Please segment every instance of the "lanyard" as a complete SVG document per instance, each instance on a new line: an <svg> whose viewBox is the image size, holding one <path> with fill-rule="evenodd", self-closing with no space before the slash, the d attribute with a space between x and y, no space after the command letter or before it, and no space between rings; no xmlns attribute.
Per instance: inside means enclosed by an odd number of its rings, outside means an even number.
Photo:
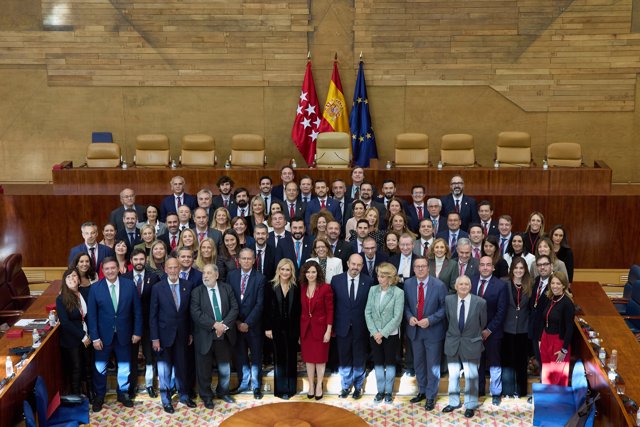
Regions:
<svg viewBox="0 0 640 427"><path fill-rule="evenodd" d="M546 328L550 327L549 326L549 316L551 311L554 307L564 296L564 293L559 299L555 300L553 300L552 298L550 307L546 314L545 319L546 317Z"/></svg>

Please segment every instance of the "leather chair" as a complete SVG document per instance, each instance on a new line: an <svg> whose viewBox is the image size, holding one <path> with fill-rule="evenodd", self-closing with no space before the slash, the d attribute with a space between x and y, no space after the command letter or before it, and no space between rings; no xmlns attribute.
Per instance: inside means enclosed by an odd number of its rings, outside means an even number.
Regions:
<svg viewBox="0 0 640 427"><path fill-rule="evenodd" d="M513 167L529 167L532 165L531 146L531 138L529 134L525 132L515 131L506 131L498 134L496 154L496 160L500 166Z"/></svg>
<svg viewBox="0 0 640 427"><path fill-rule="evenodd" d="M87 167L92 168L110 168L119 167L121 160L121 150L119 145L115 143L92 143L88 146L86 158Z"/></svg>
<svg viewBox="0 0 640 427"><path fill-rule="evenodd" d="M261 135L251 134L237 134L232 137L231 146L231 152L230 159L232 166L255 167L262 167L266 164L265 145L264 139Z"/></svg>
<svg viewBox="0 0 640 427"><path fill-rule="evenodd" d="M134 158L134 162L137 167L163 167L168 165L170 160L170 152L169 139L166 135L158 134L143 134L136 137L136 150Z"/></svg>
<svg viewBox="0 0 640 427"><path fill-rule="evenodd" d="M15 299L14 301L11 291L7 282L6 272L4 263L0 263L0 324L5 323L12 325L23 315L23 311L15 308Z"/></svg>
<svg viewBox="0 0 640 427"><path fill-rule="evenodd" d="M349 168L351 157L351 139L349 134L344 132L320 132L317 138L316 147L316 167L321 168Z"/></svg>
<svg viewBox="0 0 640 427"><path fill-rule="evenodd" d="M113 143L113 137L111 132L92 132L92 143Z"/></svg>
<svg viewBox="0 0 640 427"><path fill-rule="evenodd" d="M28 279L22 268L22 255L19 253L14 253L5 258L4 262L8 286L11 292L12 297L14 301L14 308L25 310L38 298L31 295Z"/></svg>
<svg viewBox="0 0 640 427"><path fill-rule="evenodd" d="M395 141L395 167L425 167L429 166L429 140L428 135L420 133L404 133L396 135Z"/></svg>
<svg viewBox="0 0 640 427"><path fill-rule="evenodd" d="M471 134L447 134L442 136L440 153L443 166L473 167L477 165L475 157L474 138Z"/></svg>
<svg viewBox="0 0 640 427"><path fill-rule="evenodd" d="M188 167L214 167L217 161L215 153L215 142L213 137L205 134L189 134L182 137L182 145L180 159L181 165Z"/></svg>
<svg viewBox="0 0 640 427"><path fill-rule="evenodd" d="M557 142L548 145L547 150L547 161L549 166L556 167L578 167L582 166L582 159L581 144L570 142Z"/></svg>

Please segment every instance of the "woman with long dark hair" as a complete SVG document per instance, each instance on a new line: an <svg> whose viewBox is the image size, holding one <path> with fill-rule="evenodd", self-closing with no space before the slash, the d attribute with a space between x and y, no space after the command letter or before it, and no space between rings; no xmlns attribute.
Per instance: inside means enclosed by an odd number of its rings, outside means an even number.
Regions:
<svg viewBox="0 0 640 427"><path fill-rule="evenodd" d="M559 224L554 226L550 231L549 235L553 244L553 251L558 259L564 262L567 272L569 283L573 283L574 265L574 259L573 252L568 243L566 230L565 230L564 226Z"/></svg>
<svg viewBox="0 0 640 427"><path fill-rule="evenodd" d="M241 249L240 241L237 233L232 229L228 229L223 234L219 253L217 259L217 265L219 272L219 280L226 281L227 274L231 271L239 268L239 253Z"/></svg>
<svg viewBox="0 0 640 427"><path fill-rule="evenodd" d="M79 275L79 290L85 301L88 301L89 292L92 284L98 281L98 276L91 260L90 256L86 253L82 252L75 256L69 268L77 270Z"/></svg>

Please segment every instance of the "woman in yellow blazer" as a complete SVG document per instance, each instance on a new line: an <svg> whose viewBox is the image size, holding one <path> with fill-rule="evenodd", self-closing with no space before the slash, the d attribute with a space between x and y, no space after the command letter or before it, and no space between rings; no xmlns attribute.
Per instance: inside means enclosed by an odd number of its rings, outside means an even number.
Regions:
<svg viewBox="0 0 640 427"><path fill-rule="evenodd" d="M379 403L384 399L386 403L390 403L394 400L392 394L396 371L395 360L397 347L400 345L399 332L404 306L404 291L396 286L399 280L396 269L392 264L384 262L377 267L377 275L379 284L370 288L365 311L365 318L368 329L371 335L370 339L374 364L378 391L374 398L374 403Z"/></svg>

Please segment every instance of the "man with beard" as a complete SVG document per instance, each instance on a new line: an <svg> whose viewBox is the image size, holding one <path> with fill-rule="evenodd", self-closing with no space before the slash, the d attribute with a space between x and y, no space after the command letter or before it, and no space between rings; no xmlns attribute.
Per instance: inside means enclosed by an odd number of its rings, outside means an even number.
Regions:
<svg viewBox="0 0 640 427"><path fill-rule="evenodd" d="M339 204L330 197L328 195L328 187L326 181L320 179L315 182L315 190L316 198L306 204L305 215L305 224L308 229L309 227L312 214L319 212L322 208L330 212L336 220L340 221L342 218Z"/></svg>
<svg viewBox="0 0 640 427"><path fill-rule="evenodd" d="M391 179L384 179L381 190L381 194L375 197L374 200L383 205L387 210L389 203L394 197L398 199L402 205L403 212L405 210L406 202L405 200L396 196L396 192L397 190L395 181Z"/></svg>
<svg viewBox="0 0 640 427"><path fill-rule="evenodd" d="M470 224L480 222L476 200L472 197L468 196L463 193L464 189L464 180L460 175L456 175L451 178L450 185L451 193L441 197L444 214L447 215L452 212L457 212L460 216L462 222L461 227L462 231L467 231Z"/></svg>
<svg viewBox="0 0 640 427"><path fill-rule="evenodd" d="M295 268L295 277L298 277L299 270L301 266L311 255L311 237L305 234L305 229L304 220L300 218L294 218L291 223L291 237L283 239L279 242L276 251L275 265L277 265L281 259L286 258L290 259L293 263Z"/></svg>
<svg viewBox="0 0 640 427"><path fill-rule="evenodd" d="M293 218L297 217L304 218L305 214L305 203L302 202L299 197L299 191L298 186L295 182L291 182L286 184L285 189L285 198L283 202L284 207L283 212L287 221L290 222Z"/></svg>
<svg viewBox="0 0 640 427"><path fill-rule="evenodd" d="M350 243L340 238L341 234L341 227L339 221L334 220L327 223L327 240L331 247L334 256L340 258L343 263L343 270L347 271L347 262L350 256L354 253L353 248Z"/></svg>
<svg viewBox="0 0 640 427"><path fill-rule="evenodd" d="M179 243L180 232L179 225L179 219L177 214L172 212L167 215L166 222L167 232L161 235L157 239L163 241L168 249L168 253L176 249Z"/></svg>
<svg viewBox="0 0 640 427"><path fill-rule="evenodd" d="M250 215L249 198L249 194L247 189L241 187L236 189L234 193L235 205L231 207L229 211L232 218L238 216L248 218Z"/></svg>
<svg viewBox="0 0 640 427"><path fill-rule="evenodd" d="M212 202L215 209L223 207L229 210L235 205L232 195L234 185L234 181L228 175L223 175L217 180L216 185L218 187L220 194L214 197Z"/></svg>

